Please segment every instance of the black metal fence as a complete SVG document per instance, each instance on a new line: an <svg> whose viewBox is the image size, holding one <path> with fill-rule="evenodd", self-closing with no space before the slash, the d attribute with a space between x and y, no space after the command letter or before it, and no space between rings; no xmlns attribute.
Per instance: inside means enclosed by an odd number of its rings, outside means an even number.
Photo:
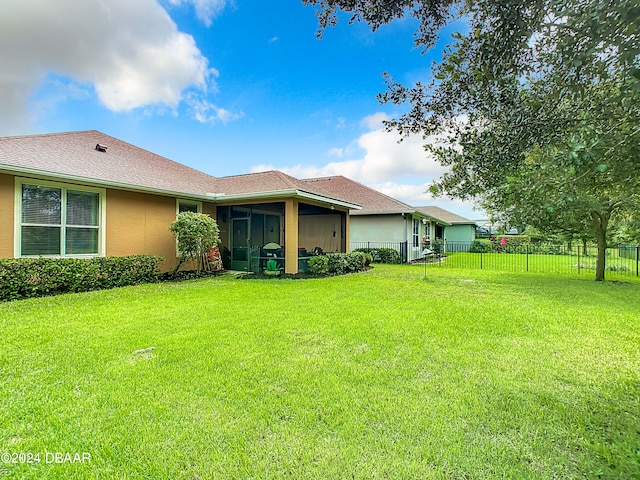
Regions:
<svg viewBox="0 0 640 480"><path fill-rule="evenodd" d="M392 263L408 263L420 258L420 255L410 255L409 249L407 240L403 242L351 242L350 247L350 251L359 250L369 251L376 250L392 250L397 252L397 256L393 256L394 262Z"/></svg>
<svg viewBox="0 0 640 480"><path fill-rule="evenodd" d="M398 263L420 262L424 261L440 268L472 268L503 271L578 274L595 274L597 251L597 246L545 244L500 245L495 243L489 251L477 252L469 242L461 243L447 242L437 251L431 250L427 255L423 255L424 249L412 247L406 242L352 242L351 251L357 248L372 249L392 249L398 252ZM623 245L609 248L606 253L605 268L606 276L639 276L640 264L640 245Z"/></svg>

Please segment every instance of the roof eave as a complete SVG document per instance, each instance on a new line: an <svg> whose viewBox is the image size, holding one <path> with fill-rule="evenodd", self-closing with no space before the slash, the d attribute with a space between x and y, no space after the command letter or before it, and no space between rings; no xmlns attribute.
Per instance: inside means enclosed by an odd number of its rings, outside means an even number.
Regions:
<svg viewBox="0 0 640 480"><path fill-rule="evenodd" d="M429 219L434 222L445 226L449 226L453 225L451 223L441 219L428 215L421 213L420 212L421 217L422 215L424 219L425 218Z"/></svg>
<svg viewBox="0 0 640 480"><path fill-rule="evenodd" d="M399 210L360 210L351 213L354 215L398 215L413 214L416 212L413 210L403 210L397 209Z"/></svg>
<svg viewBox="0 0 640 480"><path fill-rule="evenodd" d="M271 198L299 197L351 210L361 210L360 206L355 204L295 189L227 195L226 194L185 192L130 184L61 173L12 165L0 164L0 172L23 175L43 179L54 179L78 184L91 185L103 187L169 196L201 200L215 203L222 200L245 200Z"/></svg>
<svg viewBox="0 0 640 480"><path fill-rule="evenodd" d="M206 194L200 194L196 193L162 189L111 181L67 174L4 164L0 164L0 172L4 172L10 174L20 174L44 180L53 179L84 185L88 185L104 187L109 187L114 189L125 190L176 197L204 200L208 198Z"/></svg>
<svg viewBox="0 0 640 480"><path fill-rule="evenodd" d="M279 190L262 192L235 194L215 193L207 193L207 198L213 202L228 201L241 201L262 199L269 198L279 198L298 197L345 208L353 210L361 210L360 206L339 200L295 189L289 189L285 190Z"/></svg>

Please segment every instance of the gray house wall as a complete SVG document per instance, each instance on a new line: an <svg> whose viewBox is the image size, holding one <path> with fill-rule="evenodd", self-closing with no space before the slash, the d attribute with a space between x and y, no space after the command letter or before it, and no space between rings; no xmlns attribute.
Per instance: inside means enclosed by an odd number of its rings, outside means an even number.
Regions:
<svg viewBox="0 0 640 480"><path fill-rule="evenodd" d="M406 214L395 213L393 214L351 215L350 220L350 243L353 248L360 248L365 243L370 243L371 247L387 247L397 249L406 262L421 258L423 248L422 239L425 232L425 224L421 221L423 217ZM413 224L414 219L419 221L418 245L414 245ZM431 224L430 231L432 235L435 230L435 224ZM401 253L400 248L407 248ZM406 247L400 246L406 242Z"/></svg>
<svg viewBox="0 0 640 480"><path fill-rule="evenodd" d="M403 242L407 240L407 221L399 214L390 214L388 215L351 215L350 220L350 239L351 243L372 241L373 242Z"/></svg>
<svg viewBox="0 0 640 480"><path fill-rule="evenodd" d="M445 227L446 237L447 242L454 243L472 243L475 239L475 225L467 224L456 224Z"/></svg>

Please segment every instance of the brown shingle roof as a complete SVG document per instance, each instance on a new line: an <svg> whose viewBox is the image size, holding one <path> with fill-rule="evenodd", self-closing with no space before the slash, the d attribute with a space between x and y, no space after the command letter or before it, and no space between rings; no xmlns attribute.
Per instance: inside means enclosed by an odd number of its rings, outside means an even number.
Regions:
<svg viewBox="0 0 640 480"><path fill-rule="evenodd" d="M216 181L217 190L228 195L235 195L259 192L285 191L298 190L320 195L327 196L327 192L314 188L306 183L282 172L278 171L268 171L266 172L252 173L218 178Z"/></svg>
<svg viewBox="0 0 640 480"><path fill-rule="evenodd" d="M112 185L188 194L201 196L214 191L216 178L97 131L85 131L14 137L0 137L0 170L5 166L11 169L34 173L38 172L64 178L85 179L90 183L100 183ZM105 152L96 150L97 143L107 147Z"/></svg>
<svg viewBox="0 0 640 480"><path fill-rule="evenodd" d="M414 208L406 204L362 184L342 176L331 176L318 178L306 179L302 181L328 192L327 194L344 201L354 203L362 206L362 210L351 213L360 214L383 213L391 213L414 212Z"/></svg>
<svg viewBox="0 0 640 480"><path fill-rule="evenodd" d="M223 195L259 195L269 193L302 192L325 198L328 202L340 200L323 189L280 172L275 171L217 178L102 133L94 130L84 131L10 137L0 137L0 170L49 176L91 184L99 184L131 189L151 190L162 193L212 198L210 194ZM99 145L107 147L103 152L95 148ZM356 206L348 202L350 207Z"/></svg>
<svg viewBox="0 0 640 480"><path fill-rule="evenodd" d="M226 196L253 194L274 194L283 193L290 194L294 192L311 195L337 204L340 203L349 208L358 208L359 206L356 202L342 199L336 195L308 182L296 178L279 171L271 171L216 178L216 192L220 195L228 195Z"/></svg>
<svg viewBox="0 0 640 480"><path fill-rule="evenodd" d="M436 206L424 206L422 207L416 207L416 211L424 214L436 219L452 224L475 224L475 222L466 218L441 208Z"/></svg>

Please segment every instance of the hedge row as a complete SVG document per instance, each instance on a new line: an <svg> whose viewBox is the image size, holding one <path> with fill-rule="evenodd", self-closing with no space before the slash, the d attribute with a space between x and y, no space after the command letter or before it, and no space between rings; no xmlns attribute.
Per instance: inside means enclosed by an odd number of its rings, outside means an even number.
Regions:
<svg viewBox="0 0 640 480"><path fill-rule="evenodd" d="M571 253L570 250L561 245L555 244L531 243L527 243L527 237L523 236L517 237L506 237L505 245L502 245L502 239L475 239L469 249L470 253L492 253L523 254L527 253L532 254L557 255L567 255Z"/></svg>
<svg viewBox="0 0 640 480"><path fill-rule="evenodd" d="M322 275L338 275L355 272L362 271L368 267L372 260L372 255L363 252L356 251L349 253L332 253L317 256L309 258L309 272Z"/></svg>
<svg viewBox="0 0 640 480"><path fill-rule="evenodd" d="M361 252L370 254L372 257L372 263L391 264L401 264L401 258L399 253L397 250L390 248L359 248L354 250L354 252Z"/></svg>
<svg viewBox="0 0 640 480"><path fill-rule="evenodd" d="M125 286L156 281L158 277L157 270L158 264L164 259L154 256L139 255L124 257L99 257L87 259L66 259L38 258L8 259L0 260L0 301L12 300L74 292L79 292Z"/></svg>
<svg viewBox="0 0 640 480"><path fill-rule="evenodd" d="M488 253L492 252L494 247L492 241L488 239L475 239L469 249L469 253Z"/></svg>

